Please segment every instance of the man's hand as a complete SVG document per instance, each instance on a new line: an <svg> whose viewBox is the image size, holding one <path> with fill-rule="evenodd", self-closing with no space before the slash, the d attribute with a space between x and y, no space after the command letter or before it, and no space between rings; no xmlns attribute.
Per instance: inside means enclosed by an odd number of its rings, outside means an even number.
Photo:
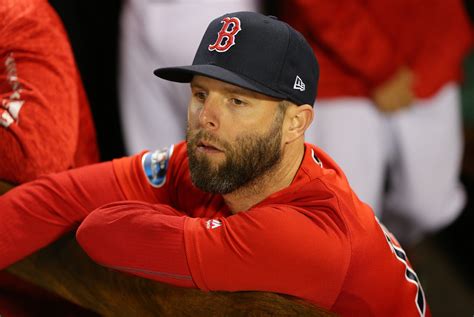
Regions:
<svg viewBox="0 0 474 317"><path fill-rule="evenodd" d="M373 100L379 109L383 112L395 112L408 107L412 103L414 96L412 89L413 79L413 73L408 67L401 67L392 77L374 89L372 96Z"/></svg>

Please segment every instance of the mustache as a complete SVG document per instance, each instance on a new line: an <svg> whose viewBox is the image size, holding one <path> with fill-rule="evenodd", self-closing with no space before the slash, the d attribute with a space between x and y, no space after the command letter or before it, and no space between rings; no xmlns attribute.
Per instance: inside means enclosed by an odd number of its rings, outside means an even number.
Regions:
<svg viewBox="0 0 474 317"><path fill-rule="evenodd" d="M221 140L221 139L209 132L204 130L199 130L196 132L194 132L188 129L187 133L186 134L186 140L188 144L194 147L200 142L205 141L205 142L209 142L223 149L228 150L232 147L229 146L231 145L226 142Z"/></svg>

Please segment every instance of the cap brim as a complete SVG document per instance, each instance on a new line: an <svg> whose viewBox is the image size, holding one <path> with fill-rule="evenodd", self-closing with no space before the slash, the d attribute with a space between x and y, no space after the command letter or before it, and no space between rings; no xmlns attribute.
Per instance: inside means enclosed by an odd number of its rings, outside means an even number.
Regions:
<svg viewBox="0 0 474 317"><path fill-rule="evenodd" d="M287 99L287 96L283 94L245 77L218 66L212 65L190 65L192 66L169 67L156 69L154 72L155 75L163 79L176 82L185 83L191 82L194 75L200 75L223 81L247 89L272 97L280 99Z"/></svg>

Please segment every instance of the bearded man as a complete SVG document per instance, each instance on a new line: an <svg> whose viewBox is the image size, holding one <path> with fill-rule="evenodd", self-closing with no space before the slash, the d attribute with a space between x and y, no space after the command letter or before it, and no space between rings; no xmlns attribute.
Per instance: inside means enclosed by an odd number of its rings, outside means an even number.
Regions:
<svg viewBox="0 0 474 317"><path fill-rule="evenodd" d="M239 291L247 290L276 292L294 296L342 315L359 316L427 316L429 312L421 285L396 239L379 224L371 209L357 198L337 164L318 147L304 142L304 133L313 120L313 109L319 73L315 56L303 36L288 25L274 18L251 12L237 12L224 15L212 21L204 35L192 65L157 69L156 76L172 81L190 83L191 96L188 108L187 140L163 150L135 155L50 176L19 187L0 198L0 268L5 267L80 225L77 234L78 242L93 260L104 266L173 285L210 290Z"/></svg>

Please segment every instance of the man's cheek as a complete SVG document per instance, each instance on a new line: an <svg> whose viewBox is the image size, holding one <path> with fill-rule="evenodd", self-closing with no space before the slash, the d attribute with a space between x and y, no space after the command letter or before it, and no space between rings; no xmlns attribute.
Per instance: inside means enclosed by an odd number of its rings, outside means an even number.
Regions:
<svg viewBox="0 0 474 317"><path fill-rule="evenodd" d="M187 115L188 117L188 127L191 129L195 129L199 127L199 120L202 110L202 104L200 104L196 102L191 101L188 107L188 111Z"/></svg>

